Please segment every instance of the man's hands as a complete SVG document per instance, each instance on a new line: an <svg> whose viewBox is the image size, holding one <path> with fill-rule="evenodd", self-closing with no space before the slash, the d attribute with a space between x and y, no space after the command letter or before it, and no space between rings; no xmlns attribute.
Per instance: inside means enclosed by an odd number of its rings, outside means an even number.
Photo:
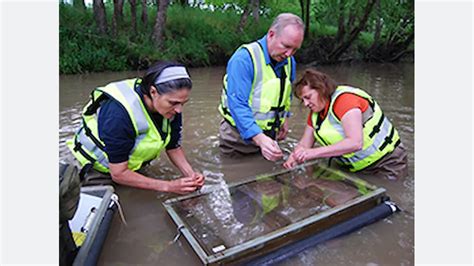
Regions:
<svg viewBox="0 0 474 266"><path fill-rule="evenodd" d="M194 172L192 176L188 177L184 177L174 180L168 181L168 183L166 189L167 192L171 192L179 194L184 194L189 193L201 188L204 184L205 179L203 175L199 173Z"/></svg>
<svg viewBox="0 0 474 266"><path fill-rule="evenodd" d="M283 157L283 154L281 150L276 141L275 141L264 134L263 133L259 133L252 138L256 145L260 147L261 151L262 154L264 158L271 161L275 161Z"/></svg>

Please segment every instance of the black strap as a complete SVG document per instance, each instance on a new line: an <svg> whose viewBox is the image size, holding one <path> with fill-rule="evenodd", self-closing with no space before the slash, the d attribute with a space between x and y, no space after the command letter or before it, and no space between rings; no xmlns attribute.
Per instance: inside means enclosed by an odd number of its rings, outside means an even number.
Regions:
<svg viewBox="0 0 474 266"><path fill-rule="evenodd" d="M82 168L79 173L79 175L81 182L85 180L85 177L88 172L92 169L94 164L97 161L92 157L82 148L82 144L81 143L77 141L77 134L74 138L74 143L75 145L73 149L74 151L78 152L90 162L86 164L82 167Z"/></svg>
<svg viewBox="0 0 474 266"><path fill-rule="evenodd" d="M332 156L330 157L329 157L328 161L328 165L326 166L331 167L332 160L336 157Z"/></svg>
<svg viewBox="0 0 474 266"><path fill-rule="evenodd" d="M368 99L367 97L367 101L369 102L370 107L371 107L373 112L375 112L375 101L372 99Z"/></svg>
<svg viewBox="0 0 474 266"><path fill-rule="evenodd" d="M80 154L93 164L96 160L92 157L82 148L82 144L81 143L77 141L77 136L75 139L75 145L73 150L80 153Z"/></svg>
<svg viewBox="0 0 474 266"><path fill-rule="evenodd" d="M91 94L91 100L92 102L84 113L82 119L83 128L84 128L86 136L88 136L94 143L97 147L103 151L105 150L105 146L92 134L92 132L85 122L84 116L89 116L95 114L97 110L100 106L101 102L110 98L104 93L103 93L96 99L94 99L94 90Z"/></svg>
<svg viewBox="0 0 474 266"><path fill-rule="evenodd" d="M91 99L92 103L89 105L87 109L84 113L84 115L93 115L97 110L99 108L102 101L108 99L109 97L104 93L103 93L96 99L94 99L93 92L94 94L94 90L91 94Z"/></svg>
<svg viewBox="0 0 474 266"><path fill-rule="evenodd" d="M91 130L90 129L87 125L84 118L83 119L83 127L85 131L86 136L88 136L91 140L97 147L103 151L105 151L105 146L93 135Z"/></svg>
<svg viewBox="0 0 474 266"><path fill-rule="evenodd" d="M229 119L225 116L223 116L223 119L228 123L230 123L228 124L234 127ZM223 107L224 112L225 114L229 114L230 116L230 114L227 109L228 108Z"/></svg>
<svg viewBox="0 0 474 266"><path fill-rule="evenodd" d="M272 136L276 139L277 136L276 131L280 129L281 123L280 112L284 110L284 106L281 106L285 89L285 81L287 76L286 73L284 65L281 69L280 76L280 92L277 106L270 109L271 110L275 112L275 120L274 122L270 122L266 125L271 126L270 132L272 132Z"/></svg>
<svg viewBox="0 0 474 266"><path fill-rule="evenodd" d="M313 125L314 129L314 130L316 134L323 143L325 146L329 146L328 142L324 140L320 134L319 133L320 127L324 119L321 119L321 118L318 112L316 115L316 125Z"/></svg>
<svg viewBox="0 0 474 266"><path fill-rule="evenodd" d="M379 121L378 122L373 128L370 134L369 135L370 139L371 138L377 133L380 132L381 126L383 122L385 117L383 113L382 114Z"/></svg>
<svg viewBox="0 0 474 266"><path fill-rule="evenodd" d="M222 103L221 107L222 105L222 109L225 115L230 115L231 117L231 114L227 107L225 107Z"/></svg>
<svg viewBox="0 0 474 266"><path fill-rule="evenodd" d="M395 132L395 128L393 125L390 133L389 136L386 136L384 141L380 147L379 148L380 151L382 151L387 145L392 143L393 141L393 137Z"/></svg>
<svg viewBox="0 0 474 266"><path fill-rule="evenodd" d="M93 163L88 163L84 165L79 173L79 176L82 183L86 178L87 175L92 168L93 170Z"/></svg>

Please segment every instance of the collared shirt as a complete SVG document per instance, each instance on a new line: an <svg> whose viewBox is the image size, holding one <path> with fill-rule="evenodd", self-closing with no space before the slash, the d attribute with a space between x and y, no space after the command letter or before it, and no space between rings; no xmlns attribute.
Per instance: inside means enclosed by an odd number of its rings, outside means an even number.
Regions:
<svg viewBox="0 0 474 266"><path fill-rule="evenodd" d="M248 103L248 100L250 96L254 74L254 68L250 54L247 49L243 49L241 48L234 53L230 59L227 66L227 89L228 103L230 112L242 139L249 142L253 136L262 133L262 129L256 124L251 108ZM267 41L266 42L267 34L260 39L258 41L263 48L266 65L271 64L271 65L275 72L277 77L280 77L281 69L287 64L287 60L284 60L273 65L270 55L268 54ZM292 63L292 68L290 76L290 81L293 82L296 74L296 63L294 57L291 57Z"/></svg>
<svg viewBox="0 0 474 266"><path fill-rule="evenodd" d="M128 160L135 143L136 135L132 122L128 113L124 107L116 100L109 99L101 103L101 108L98 117L98 126L99 136L105 145L105 153L106 151L110 163L120 163ZM165 149L168 150L180 147L182 126L182 116L179 112L170 123L171 131L171 139ZM167 135L162 130L163 117L158 113L154 113L148 112L158 131L163 140ZM137 87L136 91L144 102L142 93Z"/></svg>

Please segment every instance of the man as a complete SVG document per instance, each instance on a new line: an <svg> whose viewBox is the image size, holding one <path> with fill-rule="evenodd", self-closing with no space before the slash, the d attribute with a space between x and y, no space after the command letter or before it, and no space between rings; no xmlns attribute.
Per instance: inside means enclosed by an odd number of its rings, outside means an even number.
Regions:
<svg viewBox="0 0 474 266"><path fill-rule="evenodd" d="M283 155L276 140L282 140L286 137L288 130L288 121L291 97L291 82L295 79L296 71L296 65L293 55L303 42L304 32L304 24L298 16L286 12L277 16L264 37L257 41L239 47L228 62L227 73L224 77L224 83L219 110L224 119L220 126L220 150L225 154L248 154L260 152L268 160L274 161L280 159Z"/></svg>

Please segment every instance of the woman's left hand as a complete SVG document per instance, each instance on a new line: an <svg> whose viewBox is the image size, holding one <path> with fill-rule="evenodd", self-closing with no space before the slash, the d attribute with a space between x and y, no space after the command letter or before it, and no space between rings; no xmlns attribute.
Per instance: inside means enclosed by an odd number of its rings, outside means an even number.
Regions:
<svg viewBox="0 0 474 266"><path fill-rule="evenodd" d="M287 160L283 165L284 168L289 169L290 169L296 166L297 164L297 163L293 156L293 153L291 153Z"/></svg>
<svg viewBox="0 0 474 266"><path fill-rule="evenodd" d="M205 181L205 178L203 174L196 172L194 172L192 176L194 179L195 177L196 182L199 187L199 188L203 186Z"/></svg>

